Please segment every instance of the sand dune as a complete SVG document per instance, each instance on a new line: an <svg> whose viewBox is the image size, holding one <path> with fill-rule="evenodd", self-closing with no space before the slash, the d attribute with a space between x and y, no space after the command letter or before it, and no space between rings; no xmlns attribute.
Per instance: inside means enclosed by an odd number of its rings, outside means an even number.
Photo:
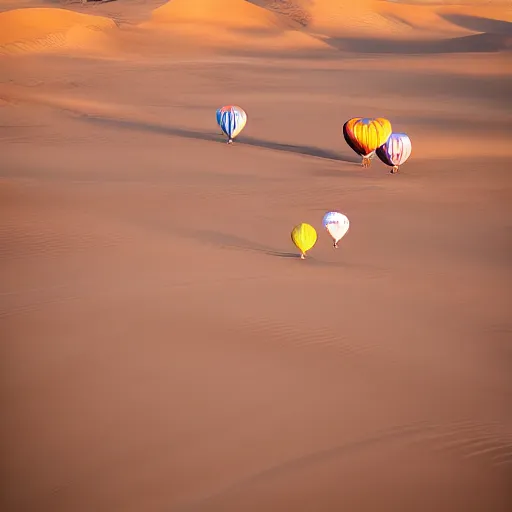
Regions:
<svg viewBox="0 0 512 512"><path fill-rule="evenodd" d="M342 34L346 36L370 34L374 36L385 34L398 34L410 31L410 27L399 20L384 16L378 6L378 2L374 0L362 0L356 3L349 0L316 0L310 7L311 22L307 25L309 30L331 36Z"/></svg>
<svg viewBox="0 0 512 512"><path fill-rule="evenodd" d="M269 0L254 0L259 5L297 20L309 31L322 37L335 38L371 38L376 40L389 39L409 40L428 39L445 39L473 35L479 33L502 34L510 30L507 21L512 15L509 3L486 5L479 0L469 4L456 3L452 4L433 2L391 2L380 0L362 0L358 2L347 0L288 0L282 3ZM475 45L471 42L466 51L473 51ZM483 41L482 49L489 46ZM496 45L505 48L506 43ZM464 46L464 42L455 46ZM475 17L482 16L478 21Z"/></svg>
<svg viewBox="0 0 512 512"><path fill-rule="evenodd" d="M259 5L263 5L272 10L294 18L312 32L327 36L345 36L370 35L377 37L384 35L391 36L410 35L413 29L422 26L432 29L435 23L441 21L430 6L398 5L376 0L363 0L356 2L348 0L288 0L282 3L269 0L257 0ZM413 16L420 25L411 25L408 19ZM393 9L399 11L402 16L396 16L392 13ZM439 25L435 30L439 32Z"/></svg>
<svg viewBox="0 0 512 512"><path fill-rule="evenodd" d="M489 16L493 16L494 24L484 19L479 21L473 14L479 10L479 3L469 6L396 3L377 0L365 0L355 3L350 0L288 0L284 2L257 0L250 2L239 0L226 0L220 4L211 0L195 0L191 2L174 0L153 11L152 22L146 25L151 31L156 27L164 28L175 36L175 41L181 39L186 45L207 48L230 48L235 51L245 48L303 48L326 49L325 43L332 48L351 52L374 53L411 53L492 52L510 49L506 8L498 5L489 10ZM292 20L296 25L291 27L287 21ZM409 42L394 44L393 40Z"/></svg>
<svg viewBox="0 0 512 512"><path fill-rule="evenodd" d="M114 29L116 26L113 20L107 18L71 12L68 10L56 8L28 8L8 11L0 13L0 54L47 52L65 49L87 49L98 48L104 40L102 38L102 32Z"/></svg>
<svg viewBox="0 0 512 512"><path fill-rule="evenodd" d="M119 4L110 8L109 3L92 5L69 4L69 9L47 8L17 9L0 13L0 54L86 50L117 56L148 52L155 54L215 53L221 49L228 53L242 53L246 50L287 51L342 51L360 53L434 53L493 52L511 49L511 11L505 4L496 4L484 9L481 3L474 2L469 5L388 2L379 0L362 0L356 3L349 0L288 0L284 2L265 0L173 0L163 4L156 0L149 3L132 0L124 13ZM116 23L124 30L111 32ZM93 11L104 16L92 16Z"/></svg>
<svg viewBox="0 0 512 512"><path fill-rule="evenodd" d="M200 46L206 50L209 48L226 47L234 50L246 48L303 49L328 49L325 44L306 34L292 29L288 26L285 19L274 13L244 0L172 0L153 12L151 22L141 25L151 30L157 28L166 30L184 45Z"/></svg>
<svg viewBox="0 0 512 512"><path fill-rule="evenodd" d="M486 5L478 3L470 5L461 2L457 5L413 3L388 2L380 0L363 0L355 4L349 1L316 0L310 10L312 20L311 29L324 30L331 34L338 33L343 30L345 34L368 33L378 37L382 35L397 35L404 34L419 37L422 31L427 35L455 34L466 35L473 31L484 32L489 30L481 30L455 23L446 15L459 16L467 16L484 15L489 18L505 20L512 15L511 10L504 5Z"/></svg>

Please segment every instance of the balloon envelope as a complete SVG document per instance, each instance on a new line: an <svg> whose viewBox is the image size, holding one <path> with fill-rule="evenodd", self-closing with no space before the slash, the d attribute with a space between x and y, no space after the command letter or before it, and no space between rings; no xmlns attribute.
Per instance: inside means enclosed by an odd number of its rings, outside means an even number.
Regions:
<svg viewBox="0 0 512 512"><path fill-rule="evenodd" d="M222 113L233 109L245 113L242 108L236 105L225 105L227 106L220 107L216 112L216 116L217 124L219 124L220 125Z"/></svg>
<svg viewBox="0 0 512 512"><path fill-rule="evenodd" d="M412 150L412 145L409 137L404 133L392 133L386 143L377 149L376 153L382 162L389 166L400 166L408 160Z"/></svg>
<svg viewBox="0 0 512 512"><path fill-rule="evenodd" d="M368 157L387 141L392 132L391 122L384 118L352 118L343 125L343 133L346 143L358 154L364 157Z"/></svg>
<svg viewBox="0 0 512 512"><path fill-rule="evenodd" d="M217 110L217 121L223 132L227 135L230 140L235 138L242 131L246 124L247 120L247 115L241 107L234 105L228 105Z"/></svg>
<svg viewBox="0 0 512 512"><path fill-rule="evenodd" d="M317 234L315 229L310 225L305 223L301 223L293 228L291 235L292 241L301 252L302 256L303 255L314 246L317 240Z"/></svg>
<svg viewBox="0 0 512 512"><path fill-rule="evenodd" d="M349 228L350 223L348 218L344 215L338 212L329 212L325 214L322 222L324 227L330 235L334 241L336 246L337 242L346 234Z"/></svg>

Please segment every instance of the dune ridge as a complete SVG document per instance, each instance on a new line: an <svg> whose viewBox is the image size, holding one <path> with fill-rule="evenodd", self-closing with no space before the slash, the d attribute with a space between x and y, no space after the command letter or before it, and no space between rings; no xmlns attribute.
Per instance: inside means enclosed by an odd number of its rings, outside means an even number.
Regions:
<svg viewBox="0 0 512 512"><path fill-rule="evenodd" d="M244 0L173 0L154 10L150 21L140 25L146 28L166 30L184 43L191 45L202 45L205 49L222 47L229 48L273 48L278 49L287 48L330 49L327 45L305 33L295 30L288 25L285 18L269 10Z"/></svg>

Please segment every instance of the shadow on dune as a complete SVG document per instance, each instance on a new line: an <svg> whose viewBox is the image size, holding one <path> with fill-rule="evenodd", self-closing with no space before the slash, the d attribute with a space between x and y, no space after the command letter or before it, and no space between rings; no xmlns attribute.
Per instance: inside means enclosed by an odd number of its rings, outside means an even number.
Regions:
<svg viewBox="0 0 512 512"><path fill-rule="evenodd" d="M404 55L421 54L476 53L488 53L512 50L512 37L501 33L485 33L443 40L421 40L401 41L384 39L352 38L331 38L324 41L334 48L343 51L371 54L400 54Z"/></svg>
<svg viewBox="0 0 512 512"><path fill-rule="evenodd" d="M80 118L86 122L118 128L140 131L144 131L183 138L213 142L226 144L226 139L219 134L198 131L140 121L110 118L90 115L82 115ZM320 148L315 146L283 144L261 139L245 136L239 136L236 140L236 144L257 147L291 153L295 153L320 158L351 163L359 163L360 159L352 156L345 156L333 151Z"/></svg>
<svg viewBox="0 0 512 512"><path fill-rule="evenodd" d="M466 29L489 34L497 34L512 35L512 23L505 21L467 15L459 14L440 14L440 16L451 23Z"/></svg>

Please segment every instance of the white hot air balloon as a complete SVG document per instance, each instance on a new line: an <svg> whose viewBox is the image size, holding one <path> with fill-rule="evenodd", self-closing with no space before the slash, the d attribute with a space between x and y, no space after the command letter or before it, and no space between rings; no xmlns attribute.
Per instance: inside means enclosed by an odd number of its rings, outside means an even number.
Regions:
<svg viewBox="0 0 512 512"><path fill-rule="evenodd" d="M338 247L338 243L343 237L347 232L349 228L349 222L348 218L344 215L338 212L329 212L324 215L322 224L332 238L334 242L333 246L336 248Z"/></svg>

